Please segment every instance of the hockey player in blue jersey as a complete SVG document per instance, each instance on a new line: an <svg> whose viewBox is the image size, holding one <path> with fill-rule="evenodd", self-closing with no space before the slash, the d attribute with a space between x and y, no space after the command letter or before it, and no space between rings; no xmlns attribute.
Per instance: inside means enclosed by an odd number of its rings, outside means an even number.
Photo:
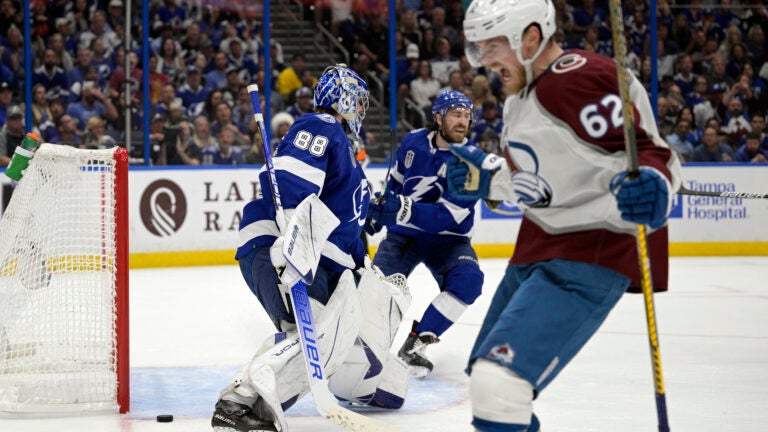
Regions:
<svg viewBox="0 0 768 432"><path fill-rule="evenodd" d="M483 66L497 73L506 96L501 141L504 159L473 149L451 146L458 157L447 162L448 189L457 196L480 197L491 203L513 202L524 210L512 258L495 293L470 355L468 368L474 429L485 432L539 432L539 421L533 413L533 400L551 383L586 344L625 292L639 289L640 276L636 237L636 223L649 226L647 248L656 290L667 290L668 250L667 222L673 196L680 184L680 161L660 136L646 91L638 80L629 72L629 89L634 117L639 175L629 176L615 60L582 50L563 51L555 41L556 15L552 1L532 0L503 1L472 0L462 23L467 42L467 59L476 67ZM572 429L580 430L579 418L572 418ZM607 415L604 430L614 430Z"/></svg>
<svg viewBox="0 0 768 432"><path fill-rule="evenodd" d="M432 106L434 122L431 128L412 131L403 140L396 153L396 165L386 185L386 196L372 200L369 206L366 229L371 235L386 225L387 233L374 256L374 264L385 274L401 273L408 276L420 262L425 264L437 282L440 290L419 321L414 321L410 333L398 354L411 366L411 375L422 377L432 371L433 365L425 355L426 346L438 341L440 337L480 295L484 277L478 265L478 259L470 243L470 237L473 226L476 200L457 199L446 192L446 161L453 156L447 148L453 143L467 147L476 147L465 138L469 131L473 109L471 101L462 92L446 91L437 96Z"/></svg>
<svg viewBox="0 0 768 432"><path fill-rule="evenodd" d="M369 184L354 154L349 135L355 137L359 132L368 104L368 85L352 70L340 64L326 69L318 80L314 94L316 110L298 118L277 146L273 161L282 203L289 226L296 221L307 199L338 220L329 235L310 244L320 252L313 284L307 286L314 317L318 343L332 392L340 399L383 408L400 408L407 389L408 367L389 351L401 316L410 299L404 286L395 286L366 262L367 255L360 238L370 196ZM267 340L229 385L220 392L212 420L214 431L284 431L288 429L284 412L309 391L307 374L289 298L290 286L283 278L288 274L282 246L284 242L277 223L268 171L261 170L259 180L263 195L245 205L239 233L239 245L236 255L243 278L279 331ZM313 227L328 221L307 218Z"/></svg>

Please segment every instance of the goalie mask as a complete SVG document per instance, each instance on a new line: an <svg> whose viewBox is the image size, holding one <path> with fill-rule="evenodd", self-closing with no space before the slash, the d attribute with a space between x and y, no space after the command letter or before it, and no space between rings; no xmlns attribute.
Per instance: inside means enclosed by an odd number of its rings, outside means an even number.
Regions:
<svg viewBox="0 0 768 432"><path fill-rule="evenodd" d="M344 118L350 130L355 136L359 136L359 132L368 107L368 87L366 83L357 73L343 65L337 65L326 68L318 80L314 94L315 105L333 110Z"/></svg>

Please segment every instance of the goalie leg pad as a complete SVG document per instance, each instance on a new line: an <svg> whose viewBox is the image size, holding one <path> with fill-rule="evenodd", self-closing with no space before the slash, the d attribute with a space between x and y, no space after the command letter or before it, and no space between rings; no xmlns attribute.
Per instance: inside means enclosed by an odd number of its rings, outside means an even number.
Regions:
<svg viewBox="0 0 768 432"><path fill-rule="evenodd" d="M406 365L393 355L389 351L405 311L410 305L411 297L403 275L399 274L386 277L374 266L359 270L360 278L358 290L363 317L359 337L349 356L329 381L329 387L338 398L368 405L386 408L399 408L403 402L407 391L408 369Z"/></svg>
<svg viewBox="0 0 768 432"><path fill-rule="evenodd" d="M230 400L254 407L254 411L264 409L274 413L277 422L282 426L285 421L283 411L309 392L309 386L298 334L295 329L268 339L253 358L249 364L244 367L230 385L220 393L220 399ZM360 327L360 308L353 275L351 271L345 271L340 278L335 291L325 306L311 298L312 309L316 319L316 329L319 335L319 344L321 355L326 363L326 373L332 374L348 355L354 343Z"/></svg>
<svg viewBox="0 0 768 432"><path fill-rule="evenodd" d="M369 348L361 343L356 343L351 353L330 379L329 386L333 394L339 399L380 408L391 409L399 409L403 404L407 394L409 375L409 367L398 357L386 351L383 363L373 356Z"/></svg>
<svg viewBox="0 0 768 432"><path fill-rule="evenodd" d="M470 391L472 406L473 418L480 423L487 423L502 424L509 427L505 430L527 430L527 426L521 429L514 429L518 426L530 425L532 421L534 389L530 383L506 367L485 359L478 359L473 365L470 378Z"/></svg>

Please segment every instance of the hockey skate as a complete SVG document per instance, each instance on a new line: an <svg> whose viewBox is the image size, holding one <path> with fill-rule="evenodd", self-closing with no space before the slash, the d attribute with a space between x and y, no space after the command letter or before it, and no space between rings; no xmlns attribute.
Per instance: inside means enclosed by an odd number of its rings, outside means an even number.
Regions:
<svg viewBox="0 0 768 432"><path fill-rule="evenodd" d="M255 412L248 406L231 401L225 400L219 400L216 405L214 414L211 421L213 431L218 432L278 432L274 422L259 418Z"/></svg>
<svg viewBox="0 0 768 432"><path fill-rule="evenodd" d="M398 356L406 362L409 366L410 375L416 378L422 378L429 374L433 369L434 365L425 355L426 347L431 344L439 342L439 339L433 334L425 332L421 334L416 333L416 328L419 324L417 320L413 322L412 330L409 334L405 342L399 351Z"/></svg>

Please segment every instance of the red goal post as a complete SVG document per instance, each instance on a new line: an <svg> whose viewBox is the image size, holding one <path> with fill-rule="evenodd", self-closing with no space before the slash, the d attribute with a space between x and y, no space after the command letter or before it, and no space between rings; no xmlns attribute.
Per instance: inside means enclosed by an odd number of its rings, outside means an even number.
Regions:
<svg viewBox="0 0 768 432"><path fill-rule="evenodd" d="M130 407L129 362L128 267L128 157L126 149L86 150L60 145L43 144L36 153L23 177L18 183L0 223L0 414L69 413L103 411L127 412Z"/></svg>

